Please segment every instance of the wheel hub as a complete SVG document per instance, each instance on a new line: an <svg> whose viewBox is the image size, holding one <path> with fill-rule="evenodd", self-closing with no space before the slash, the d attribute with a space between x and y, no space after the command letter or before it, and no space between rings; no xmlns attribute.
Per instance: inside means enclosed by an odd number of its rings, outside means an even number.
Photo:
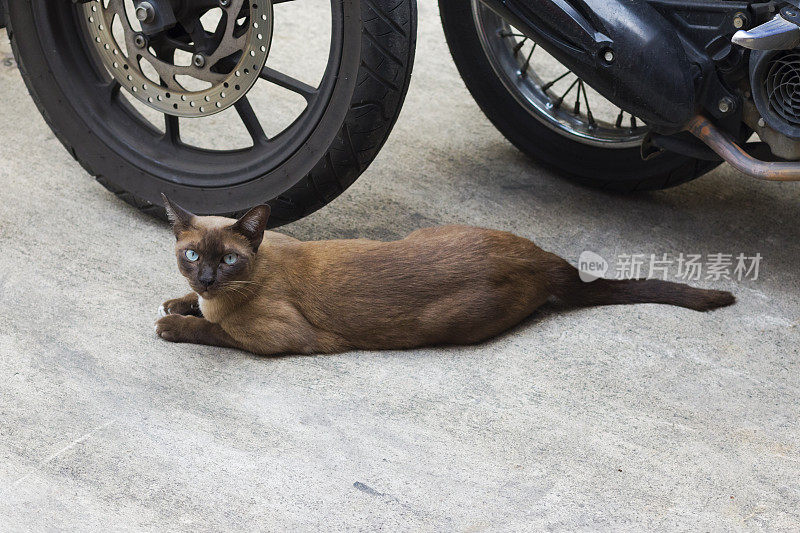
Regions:
<svg viewBox="0 0 800 533"><path fill-rule="evenodd" d="M197 8L184 13L175 27L158 35L148 36L139 31L139 16L147 17L147 7L128 13L124 0L93 0L81 6L85 28L105 67L113 78L137 100L165 114L183 117L200 117L212 115L230 107L246 94L258 79L267 60L272 37L273 15L271 0L224 0L214 3L204 0L197 2ZM212 32L203 26L202 18L218 7L222 12ZM177 64L180 54L189 56L185 64Z"/></svg>

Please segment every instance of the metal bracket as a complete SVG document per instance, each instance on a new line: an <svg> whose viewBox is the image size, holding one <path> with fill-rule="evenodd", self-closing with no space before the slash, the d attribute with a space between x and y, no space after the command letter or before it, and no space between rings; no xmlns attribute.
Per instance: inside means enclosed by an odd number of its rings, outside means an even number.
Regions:
<svg viewBox="0 0 800 533"><path fill-rule="evenodd" d="M735 44L753 50L786 50L794 48L800 44L800 11L796 8L785 8L770 21L748 30L738 30L730 40Z"/></svg>

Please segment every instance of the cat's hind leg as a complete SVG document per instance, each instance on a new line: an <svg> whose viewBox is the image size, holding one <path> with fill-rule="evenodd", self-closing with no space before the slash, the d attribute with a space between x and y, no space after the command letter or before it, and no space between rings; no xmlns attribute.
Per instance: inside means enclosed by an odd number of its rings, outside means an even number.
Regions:
<svg viewBox="0 0 800 533"><path fill-rule="evenodd" d="M172 315L202 316L199 305L197 293L192 292L182 297L165 301L159 308L158 312L160 317Z"/></svg>
<svg viewBox="0 0 800 533"><path fill-rule="evenodd" d="M201 344L205 345L236 348L242 348L241 344L235 341L219 324L213 323L201 317L171 314L158 319L155 324L156 334L163 339L171 342Z"/></svg>

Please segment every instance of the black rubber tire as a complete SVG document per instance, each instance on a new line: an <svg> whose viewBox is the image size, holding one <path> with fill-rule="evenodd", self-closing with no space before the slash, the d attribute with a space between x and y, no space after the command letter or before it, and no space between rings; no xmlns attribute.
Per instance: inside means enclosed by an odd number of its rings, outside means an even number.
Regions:
<svg viewBox="0 0 800 533"><path fill-rule="evenodd" d="M331 100L339 103L336 112L327 109L306 143L276 168L244 184L228 187L189 187L168 182L139 168L118 154L88 127L65 94L48 63L48 52L39 37L31 1L0 0L7 14L8 33L20 70L31 95L48 124L73 157L104 186L128 203L163 220L165 216L159 194L165 192L178 203L201 214L237 215L250 206L267 200L273 209L269 227L282 225L310 214L333 200L355 181L374 159L388 137L399 114L409 85L416 44L417 14L416 0L344 0L341 4L346 27L342 48L342 65ZM271 176L291 183L282 192L265 197L264 190ZM311 150L324 156L310 159Z"/></svg>
<svg viewBox="0 0 800 533"><path fill-rule="evenodd" d="M699 160L673 153L664 153L646 161L641 158L639 148L613 149L591 146L571 139L550 129L533 116L505 87L487 59L479 38L470 0L440 0L439 4L442 23L450 51L464 83L483 112L501 133L521 151L536 161L579 183L592 187L623 192L663 189L693 180L716 167L720 163Z"/></svg>

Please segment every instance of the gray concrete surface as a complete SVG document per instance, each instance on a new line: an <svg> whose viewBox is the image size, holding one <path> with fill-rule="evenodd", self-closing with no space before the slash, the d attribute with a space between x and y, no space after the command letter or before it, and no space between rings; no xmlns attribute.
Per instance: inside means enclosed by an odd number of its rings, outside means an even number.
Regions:
<svg viewBox="0 0 800 533"><path fill-rule="evenodd" d="M0 530L53 530L231 530L588 531L697 530L796 531L800 528L800 268L800 185L752 182L725 166L702 179L673 190L622 197L577 187L528 161L497 133L472 102L447 54L433 2L422 4L418 62L406 108L388 145L364 177L330 207L284 230L303 239L361 236L393 239L424 225L464 222L515 231L574 261L587 248L609 257L621 253L762 253L761 279L713 283L736 292L740 304L708 315L662 306L611 307L559 313L547 308L513 331L483 346L311 357L261 358L231 350L168 344L154 337L152 326L159 303L186 290L173 262L169 228L130 209L89 178L60 146L36 111L8 57L7 39L0 36L0 88L3 128L0 139Z"/></svg>

